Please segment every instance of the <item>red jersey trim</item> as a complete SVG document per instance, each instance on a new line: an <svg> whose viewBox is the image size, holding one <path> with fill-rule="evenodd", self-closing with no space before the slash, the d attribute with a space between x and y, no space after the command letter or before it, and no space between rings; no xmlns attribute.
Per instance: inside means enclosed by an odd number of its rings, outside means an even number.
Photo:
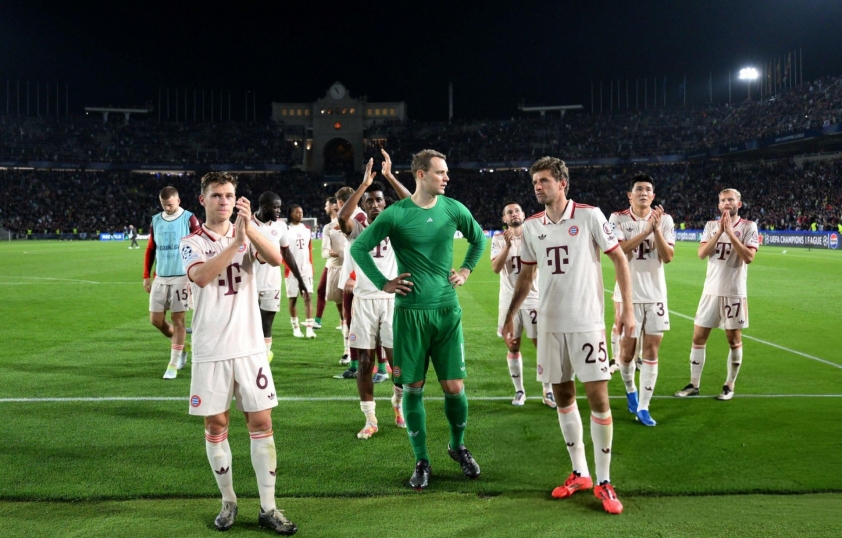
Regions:
<svg viewBox="0 0 842 538"><path fill-rule="evenodd" d="M537 261L533 262L525 261L526 260L521 260L521 263L527 265L536 265L537 263Z"/></svg>
<svg viewBox="0 0 842 538"><path fill-rule="evenodd" d="M751 249L757 251L757 247L751 246L746 246L746 248Z"/></svg>
<svg viewBox="0 0 842 538"><path fill-rule="evenodd" d="M190 270L195 266L205 263L206 262L200 261L196 261L198 262L194 262L187 267L186 272L187 277L190 282L194 282L190 276Z"/></svg>
<svg viewBox="0 0 842 538"><path fill-rule="evenodd" d="M619 243L618 243L611 248L603 252L606 254L610 253L611 252L620 246Z"/></svg>
<svg viewBox="0 0 842 538"><path fill-rule="evenodd" d="M542 218L545 216L545 212L539 212L527 218L524 222L529 221L527 220Z"/></svg>

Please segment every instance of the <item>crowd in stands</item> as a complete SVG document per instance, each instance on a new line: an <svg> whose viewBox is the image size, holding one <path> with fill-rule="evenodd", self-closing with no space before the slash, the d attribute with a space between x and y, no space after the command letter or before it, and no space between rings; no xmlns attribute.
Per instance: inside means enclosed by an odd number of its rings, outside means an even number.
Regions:
<svg viewBox="0 0 842 538"><path fill-rule="evenodd" d="M842 122L842 77L826 77L806 82L776 96L732 103L626 109L599 113L571 112L562 117L552 113L543 118L531 116L502 120L443 122L390 122L372 125L365 134L370 145L363 149L365 156L379 155L381 145L391 152L395 162L407 162L411 154L425 148L434 148L448 155L452 163L526 160L549 154L566 158L629 157L689 153ZM304 133L301 127L271 122L188 122L162 121L137 115L126 125L121 114L113 114L107 124L99 114L63 119L0 117L0 160L142 163L262 163L300 165L304 160Z"/></svg>
<svg viewBox="0 0 842 538"><path fill-rule="evenodd" d="M763 163L730 163L708 160L685 163L610 168L582 167L570 169L570 199L600 207L606 215L628 207L628 178L642 170L655 178L656 203L661 205L674 217L677 227L683 222L687 229L702 228L706 221L717 218L718 192L727 187L739 189L744 205L741 217L756 221L761 229L809 230L814 222L819 230L836 230L842 216L842 158L803 163L801 168L792 160ZM166 175L119 172L53 172L0 170L0 188L6 195L0 199L0 225L13 232L24 233L30 229L36 233L118 231L130 224L147 230L152 216L161 210L156 194L166 185L174 185L181 194L182 206L202 216L203 211L198 202L198 177L192 174ZM501 229L502 206L509 201L520 202L528 216L541 210L535 199L527 170L476 171L453 168L446 194L464 203L484 229ZM280 173L239 174L238 194L248 197L256 207L258 197L267 190L280 194L285 208L294 203L302 206L305 217L314 217L326 222L323 210L324 200L337 188L325 186L305 172L292 171ZM414 184L408 172L398 176L413 191Z"/></svg>

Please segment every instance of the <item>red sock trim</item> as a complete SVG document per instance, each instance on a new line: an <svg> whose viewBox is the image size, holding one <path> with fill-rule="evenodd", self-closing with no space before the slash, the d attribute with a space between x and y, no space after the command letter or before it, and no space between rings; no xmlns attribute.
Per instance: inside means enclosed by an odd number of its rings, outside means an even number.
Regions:
<svg viewBox="0 0 842 538"><path fill-rule="evenodd" d="M205 436L206 440L211 443L220 443L227 440L227 435L228 431L227 430L222 433L217 435L212 435L206 431Z"/></svg>
<svg viewBox="0 0 842 538"><path fill-rule="evenodd" d="M607 418L603 419L597 417L592 414L591 415L591 419L594 423L602 425L607 426L612 424L612 416L608 416Z"/></svg>
<svg viewBox="0 0 842 538"><path fill-rule="evenodd" d="M253 440L268 438L273 436L273 430L271 429L267 431L255 432L250 432L250 438Z"/></svg>

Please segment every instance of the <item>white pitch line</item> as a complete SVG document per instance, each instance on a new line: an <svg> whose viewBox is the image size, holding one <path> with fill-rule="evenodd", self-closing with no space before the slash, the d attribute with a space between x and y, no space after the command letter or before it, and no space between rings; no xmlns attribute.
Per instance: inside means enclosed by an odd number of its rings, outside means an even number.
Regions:
<svg viewBox="0 0 842 538"><path fill-rule="evenodd" d="M99 285L100 284L141 284L141 281L95 281L76 279L68 279L44 277L12 276L0 276L0 279L21 279L42 281L59 283L64 282L70 282ZM34 284L37 282L9 282L7 283L0 283L1 284L14 285L29 284Z"/></svg>
<svg viewBox="0 0 842 538"><path fill-rule="evenodd" d="M809 354L792 349L742 333L742 337L746 339L750 340L794 354L800 356L837 368L842 370L842 364L835 363ZM692 321L695 321L695 318L669 309L669 313L678 317ZM613 295L613 291L605 290L605 293L609 295Z"/></svg>
<svg viewBox="0 0 842 538"><path fill-rule="evenodd" d="M0 403L72 403L95 402L137 402L141 401L152 402L189 402L189 397L140 397L93 397L17 398L0 398ZM842 398L842 394L734 394L738 398ZM277 401L294 403L311 402L359 402L359 397L278 397ZM511 401L511 396L470 396L468 400L477 401ZM673 396L665 395L655 395L653 399L680 399ZM444 397L425 397L425 400L438 401L443 401ZM609 399L626 400L626 396L610 396ZM712 398L716 395L688 397L692 399L705 398ZM391 397L376 397L375 399L381 401L388 401ZM542 397L531 397L527 400L541 401ZM585 400L587 396L581 395L577 399Z"/></svg>

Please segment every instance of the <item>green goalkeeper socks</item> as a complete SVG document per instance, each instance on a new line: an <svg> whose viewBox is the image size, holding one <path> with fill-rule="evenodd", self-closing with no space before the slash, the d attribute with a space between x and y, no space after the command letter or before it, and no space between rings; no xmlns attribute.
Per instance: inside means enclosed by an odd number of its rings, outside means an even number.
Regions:
<svg viewBox="0 0 842 538"><path fill-rule="evenodd" d="M454 450L464 443L464 438L468 415L468 401L463 387L461 391L457 394L445 394L444 408L446 417L450 426L450 447Z"/></svg>
<svg viewBox="0 0 842 538"><path fill-rule="evenodd" d="M409 440L417 461L423 459L429 461L426 443L426 413L423 401L423 387L416 388L405 386L403 398L403 410L406 423Z"/></svg>

